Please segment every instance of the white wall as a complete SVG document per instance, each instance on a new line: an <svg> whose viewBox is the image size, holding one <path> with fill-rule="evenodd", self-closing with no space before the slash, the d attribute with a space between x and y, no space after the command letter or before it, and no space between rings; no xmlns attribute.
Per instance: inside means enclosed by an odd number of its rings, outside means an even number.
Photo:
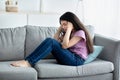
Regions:
<svg viewBox="0 0 120 80"><path fill-rule="evenodd" d="M62 13L66 11L70 11L75 12L76 10L78 0L42 0L42 12L45 13L43 12L48 13Z"/></svg>
<svg viewBox="0 0 120 80"><path fill-rule="evenodd" d="M116 34L115 38L116 38L120 39L120 0L117 1L118 5L118 13L117 11L118 15L117 14L118 18L117 24L118 23L117 25L119 26L115 27L116 29Z"/></svg>
<svg viewBox="0 0 120 80"><path fill-rule="evenodd" d="M28 14L28 25L33 25L40 26L44 26L48 27L49 26L53 27L54 26L55 27L59 27L59 19L60 15L52 14Z"/></svg>
<svg viewBox="0 0 120 80"><path fill-rule="evenodd" d="M32 12L30 11L45 13L60 13L58 14L65 12L66 11L70 11L75 12L77 7L77 2L81 1L79 0L16 0L14 1L18 1L18 9L19 11ZM0 10L5 10L5 1L7 0L0 0Z"/></svg>
<svg viewBox="0 0 120 80"><path fill-rule="evenodd" d="M0 10L5 10L5 0L0 0Z"/></svg>
<svg viewBox="0 0 120 80"><path fill-rule="evenodd" d="M96 33L98 33L104 35L113 37L115 35L115 31L118 26L117 23L117 17L118 19L117 13L118 15L117 10L118 12L117 1L115 0L84 0L84 18L85 24L90 24L96 27L95 28Z"/></svg>
<svg viewBox="0 0 120 80"><path fill-rule="evenodd" d="M19 27L23 26L27 24L27 15L22 13L17 14L13 13L4 13L0 14L0 28L8 28L15 27Z"/></svg>
<svg viewBox="0 0 120 80"><path fill-rule="evenodd" d="M30 12L34 11L38 11L39 13L40 9L40 0L17 0L18 2L19 11Z"/></svg>

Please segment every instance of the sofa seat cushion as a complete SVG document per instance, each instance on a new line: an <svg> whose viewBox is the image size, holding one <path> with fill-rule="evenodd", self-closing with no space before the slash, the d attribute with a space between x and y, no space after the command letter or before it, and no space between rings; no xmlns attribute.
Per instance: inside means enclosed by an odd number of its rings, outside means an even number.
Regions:
<svg viewBox="0 0 120 80"><path fill-rule="evenodd" d="M90 75L94 75L99 74L112 72L114 69L113 64L111 62L105 61L99 59L92 62L91 63L80 66L70 66L57 64L56 60L54 59L46 59L39 61L37 64L36 62L35 68L38 72L38 77L41 78L49 78L64 77L74 77L79 76Z"/></svg>
<svg viewBox="0 0 120 80"><path fill-rule="evenodd" d="M79 75L81 76L92 75L103 74L112 72L114 70L114 66L112 62L99 59L96 59L96 60L90 63L86 64L82 66L79 66L77 67Z"/></svg>
<svg viewBox="0 0 120 80"><path fill-rule="evenodd" d="M37 80L37 72L34 68L30 67L29 68L27 67L15 67L10 65L11 62L12 62L14 61L10 61L8 62L0 62L0 80Z"/></svg>
<svg viewBox="0 0 120 80"><path fill-rule="evenodd" d="M40 60L40 61L36 63L35 68L38 72L38 77L43 78L48 78L53 77L51 78L58 77L71 77L78 76L77 70L75 66L69 66L57 64L56 60L54 59L43 59L45 60Z"/></svg>

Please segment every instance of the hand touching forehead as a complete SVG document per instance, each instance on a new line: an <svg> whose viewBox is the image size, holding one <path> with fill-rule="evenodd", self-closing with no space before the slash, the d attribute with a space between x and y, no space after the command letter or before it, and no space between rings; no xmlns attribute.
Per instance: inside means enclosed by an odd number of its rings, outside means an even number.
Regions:
<svg viewBox="0 0 120 80"><path fill-rule="evenodd" d="M65 20L62 20L61 23L61 28L65 30L66 32L67 28L69 28L73 29L73 24L72 23Z"/></svg>

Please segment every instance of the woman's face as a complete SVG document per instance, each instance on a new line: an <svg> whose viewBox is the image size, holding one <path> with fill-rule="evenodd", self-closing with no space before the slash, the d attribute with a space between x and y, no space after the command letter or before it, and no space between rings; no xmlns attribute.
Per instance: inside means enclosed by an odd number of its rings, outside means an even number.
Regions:
<svg viewBox="0 0 120 80"><path fill-rule="evenodd" d="M60 24L61 22L61 28L66 32L68 25L67 27L68 21L64 20L61 20Z"/></svg>

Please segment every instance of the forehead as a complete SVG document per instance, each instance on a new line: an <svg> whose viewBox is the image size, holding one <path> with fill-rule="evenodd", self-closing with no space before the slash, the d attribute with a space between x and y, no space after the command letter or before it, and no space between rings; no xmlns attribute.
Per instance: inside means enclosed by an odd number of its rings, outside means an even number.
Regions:
<svg viewBox="0 0 120 80"><path fill-rule="evenodd" d="M63 24L68 22L65 20L60 20L62 21L59 23Z"/></svg>

